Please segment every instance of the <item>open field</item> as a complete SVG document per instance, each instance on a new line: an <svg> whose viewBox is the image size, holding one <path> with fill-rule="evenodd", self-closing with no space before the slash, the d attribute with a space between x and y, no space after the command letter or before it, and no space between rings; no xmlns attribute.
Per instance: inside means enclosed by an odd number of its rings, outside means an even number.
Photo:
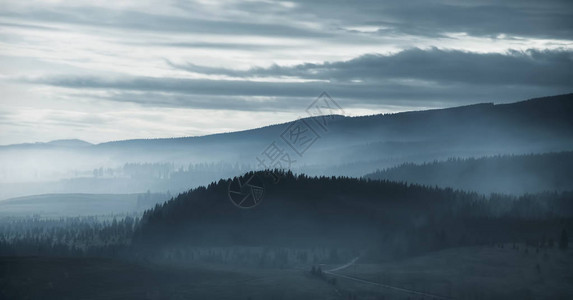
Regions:
<svg viewBox="0 0 573 300"><path fill-rule="evenodd" d="M512 244L505 244L502 249L498 246L488 247L470 247L449 249L405 260L380 264L362 264L358 263L336 273L397 287L457 299L573 299L573 251L562 251L558 249L541 249L537 253L536 248L517 245L519 249L515 249ZM387 299L400 298L409 293L397 292L380 286L339 278L339 286L363 296L370 295L385 295ZM409 296L417 299L422 296L413 293Z"/></svg>
<svg viewBox="0 0 573 300"><path fill-rule="evenodd" d="M138 199L147 195L145 194L97 194L71 193L69 194L45 194L13 198L0 200L0 216L13 217L36 215L46 217L85 216L132 213L153 207L155 203L167 200L166 196L160 195L150 194L161 200L160 196L166 197L162 201L153 199L155 202L150 201L144 202Z"/></svg>
<svg viewBox="0 0 573 300"><path fill-rule="evenodd" d="M47 258L29 257L25 258L3 257L0 262L0 299L246 299L338 299L334 288L325 282L311 278L308 274L299 270L256 270L198 265L191 267L178 268L174 267L144 266L105 259L87 258L78 259L70 258Z"/></svg>
<svg viewBox="0 0 573 300"><path fill-rule="evenodd" d="M518 245L518 250L507 244L502 249L498 246L488 247L472 247L449 249L413 258L380 264L356 263L320 278L312 275L304 268L261 269L215 264L181 264L177 266L141 265L105 259L87 258L48 258L28 257L24 258L6 257L0 258L0 295L7 299L253 299L476 299L571 299L573 295L573 251L563 251L556 249L547 249L537 252L535 248ZM323 271L336 266L323 265ZM336 277L335 285L328 281Z"/></svg>

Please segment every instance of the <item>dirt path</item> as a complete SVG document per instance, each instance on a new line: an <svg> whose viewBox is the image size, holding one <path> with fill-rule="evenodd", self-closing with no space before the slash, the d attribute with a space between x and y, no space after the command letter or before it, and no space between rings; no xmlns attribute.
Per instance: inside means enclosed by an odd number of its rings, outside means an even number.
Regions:
<svg viewBox="0 0 573 300"><path fill-rule="evenodd" d="M326 274L333 276L338 277L357 282L379 286L385 288L396 291L412 294L418 295L435 299L454 299L452 298L423 292L410 289L393 286L377 282L371 281L353 276L340 274L334 272L342 270L347 268L355 264L359 257L356 257L350 261L350 262L339 267L334 268L329 270L323 271Z"/></svg>

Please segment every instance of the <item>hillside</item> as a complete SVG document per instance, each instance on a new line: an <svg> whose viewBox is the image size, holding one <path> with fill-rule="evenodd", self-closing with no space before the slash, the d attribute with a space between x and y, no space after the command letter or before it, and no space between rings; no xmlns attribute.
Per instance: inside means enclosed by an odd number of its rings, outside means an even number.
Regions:
<svg viewBox="0 0 573 300"><path fill-rule="evenodd" d="M314 177L283 173L279 182L275 184L262 173L248 173L243 179L256 175L264 181L264 202L251 209L240 209L232 204L227 193L230 181L223 180L182 194L172 200L145 213L140 226L133 235L137 250L149 249L153 251L172 248L241 246L246 247L278 247L304 249L322 247L341 250L336 259L349 256L355 251L373 250L369 255L372 259L409 255L455 246L485 244L504 241L556 240L565 220L571 220L573 210L572 193L549 193L518 197L500 196L484 197L479 194L381 181L371 181L348 178Z"/></svg>
<svg viewBox="0 0 573 300"><path fill-rule="evenodd" d="M484 193L509 193L513 194L536 193L547 191L573 191L573 152L560 152L556 153L520 155L510 155L490 157L459 159L452 159L420 164L408 163L367 174L364 178L416 183L424 185L446 187Z"/></svg>

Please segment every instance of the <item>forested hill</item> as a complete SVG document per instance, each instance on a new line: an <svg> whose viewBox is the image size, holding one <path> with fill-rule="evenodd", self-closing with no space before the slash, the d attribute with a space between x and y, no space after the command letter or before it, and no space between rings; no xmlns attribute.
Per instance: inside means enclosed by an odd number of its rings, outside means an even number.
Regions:
<svg viewBox="0 0 573 300"><path fill-rule="evenodd" d="M514 194L535 193L546 191L573 191L573 152L520 155L511 155L462 159L452 159L421 164L407 163L395 167L377 171L363 176L369 179L380 179L421 184L433 186L448 187L483 193L510 193Z"/></svg>
<svg viewBox="0 0 573 300"><path fill-rule="evenodd" d="M486 197L473 193L383 181L373 181L349 178L315 177L285 173L277 184L260 172L255 174L265 182L264 200L256 207L249 209L241 209L232 204L227 193L230 181L225 180L192 190L146 212L135 235L134 244L139 249L161 249L173 247L241 245L246 246L323 247L370 248L384 244L385 251L400 253L421 252L451 245L486 243L498 240L511 241L521 241L549 236L560 231L563 224L570 224L573 213L572 193L557 194L553 193L526 196L518 198L497 195ZM440 237L438 242L435 238L437 233ZM250 172L245 178L254 175Z"/></svg>

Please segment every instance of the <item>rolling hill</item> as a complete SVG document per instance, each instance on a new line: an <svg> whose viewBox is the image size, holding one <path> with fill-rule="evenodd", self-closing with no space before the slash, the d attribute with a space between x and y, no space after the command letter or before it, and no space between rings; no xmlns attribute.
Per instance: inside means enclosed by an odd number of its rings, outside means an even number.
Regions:
<svg viewBox="0 0 573 300"><path fill-rule="evenodd" d="M573 191L573 152L554 153L521 155L510 155L490 157L459 159L452 159L420 164L408 163L367 174L365 178L415 183L424 185L446 187L482 193L502 193L513 194L536 193L547 191Z"/></svg>
<svg viewBox="0 0 573 300"><path fill-rule="evenodd" d="M145 213L140 224L134 235L134 246L139 250L147 249L161 253L167 249L185 249L196 247L277 247L302 249L327 248L341 250L337 258L349 256L355 251L372 250L369 255L373 258L402 256L431 251L447 247L518 241L540 240L550 237L556 240L565 220L571 220L573 210L570 193L549 193L514 197L497 195L486 197L479 194L384 181L376 181L339 177L311 177L280 172L280 181L276 183L262 172L245 174L242 180L256 176L264 184L264 200L256 207L249 209L239 209L230 202L228 191L231 181L224 180L189 191Z"/></svg>

